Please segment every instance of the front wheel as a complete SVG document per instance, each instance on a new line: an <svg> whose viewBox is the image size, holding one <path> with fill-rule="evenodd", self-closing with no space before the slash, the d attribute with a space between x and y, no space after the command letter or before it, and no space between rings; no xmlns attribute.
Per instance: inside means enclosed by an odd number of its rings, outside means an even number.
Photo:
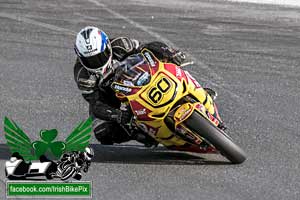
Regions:
<svg viewBox="0 0 300 200"><path fill-rule="evenodd" d="M66 180L74 176L76 172L76 168L73 166L67 166L63 171L61 175L61 180L65 181Z"/></svg>
<svg viewBox="0 0 300 200"><path fill-rule="evenodd" d="M195 111L194 111L190 117L186 120L184 122L185 126L195 133L199 135L205 139L210 143L223 155L234 164L239 164L245 161L246 159L246 155L244 151L231 140L231 138L226 135L223 131L219 129L210 122L203 116L199 113Z"/></svg>

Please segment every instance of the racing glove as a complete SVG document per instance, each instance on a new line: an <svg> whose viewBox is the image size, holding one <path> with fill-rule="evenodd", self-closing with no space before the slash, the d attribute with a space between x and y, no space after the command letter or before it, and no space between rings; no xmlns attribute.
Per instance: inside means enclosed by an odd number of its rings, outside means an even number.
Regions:
<svg viewBox="0 0 300 200"><path fill-rule="evenodd" d="M113 121L118 123L124 125L130 122L132 115L131 113L127 111L123 111L112 107L106 104L100 102L96 102L96 104L92 105L91 108L92 113L96 118L107 121Z"/></svg>
<svg viewBox="0 0 300 200"><path fill-rule="evenodd" d="M185 53L182 52L178 50L176 50L170 60L171 62L179 66L183 63L186 58L186 57Z"/></svg>
<svg viewBox="0 0 300 200"><path fill-rule="evenodd" d="M111 115L111 119L114 121L115 121L120 124L124 125L130 122L132 116L128 111L116 110L114 114Z"/></svg>
<svg viewBox="0 0 300 200"><path fill-rule="evenodd" d="M81 78L79 78L78 83L78 85L81 90L90 91L91 91L96 87L97 83L97 77L94 75L89 75L91 76L87 79Z"/></svg>
<svg viewBox="0 0 300 200"><path fill-rule="evenodd" d="M156 41L154 41L140 46L139 49L141 50L144 48L146 48L150 50L157 58L163 62L171 62L179 66L181 65L186 58L185 54L184 53L180 51L170 47L166 44L162 42Z"/></svg>

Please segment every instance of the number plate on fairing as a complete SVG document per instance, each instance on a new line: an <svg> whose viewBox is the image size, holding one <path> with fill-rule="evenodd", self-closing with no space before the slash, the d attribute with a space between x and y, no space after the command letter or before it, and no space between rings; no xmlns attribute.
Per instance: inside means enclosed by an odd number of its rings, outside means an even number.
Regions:
<svg viewBox="0 0 300 200"><path fill-rule="evenodd" d="M176 96L176 89L177 85L176 82L171 79L166 75L164 73L160 73L154 81L153 86L148 88L141 94L141 98L148 104L155 108L159 108L164 106L172 102Z"/></svg>

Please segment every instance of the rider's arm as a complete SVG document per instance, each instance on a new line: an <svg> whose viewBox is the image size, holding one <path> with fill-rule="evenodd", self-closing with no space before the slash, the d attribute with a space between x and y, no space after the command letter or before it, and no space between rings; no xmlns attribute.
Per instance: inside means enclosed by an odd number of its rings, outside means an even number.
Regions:
<svg viewBox="0 0 300 200"><path fill-rule="evenodd" d="M78 87L82 92L82 94L87 94L92 93L95 89L97 85L97 81L96 77L83 67L83 66L79 61L79 59L76 59L76 62L74 66L74 76L75 82L76 82Z"/></svg>
<svg viewBox="0 0 300 200"><path fill-rule="evenodd" d="M97 80L95 80L94 84L91 78L93 75L87 71L77 59L74 68L74 76L75 82L76 82L79 89L82 93L83 98L90 104L90 110L95 110L93 109L97 108L97 110L101 110L101 112L99 111L97 115L100 119L106 120L110 119L108 114L105 110L113 110L114 108L104 103L102 103L105 99L103 98L104 94L101 94L100 90L97 86ZM99 108L103 107L103 111Z"/></svg>
<svg viewBox="0 0 300 200"><path fill-rule="evenodd" d="M125 122L129 118L126 113L119 110L120 104L119 100L115 96L114 92L109 87L103 88L98 88L98 80L94 83L90 80L92 75L82 66L80 62L77 61L74 67L74 77L79 89L81 90L83 98L89 103L90 109L90 115L97 118L108 121L115 121L119 123Z"/></svg>
<svg viewBox="0 0 300 200"><path fill-rule="evenodd" d="M129 55L136 53L136 51L138 48L140 44L140 43L138 40L126 37L119 37L111 39L111 43L113 55L113 59L120 61L127 57Z"/></svg>
<svg viewBox="0 0 300 200"><path fill-rule="evenodd" d="M153 42L147 43L140 46L139 49L141 50L144 48L146 48L153 52L156 57L160 60L164 62L170 62L175 64L179 66L182 64L186 57L184 53L176 49L170 47L164 43L163 42L155 41Z"/></svg>

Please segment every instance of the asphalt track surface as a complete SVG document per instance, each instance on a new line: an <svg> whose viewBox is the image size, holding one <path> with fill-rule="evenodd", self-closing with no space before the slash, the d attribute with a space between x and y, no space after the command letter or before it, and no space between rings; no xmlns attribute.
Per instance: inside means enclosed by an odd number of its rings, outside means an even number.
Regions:
<svg viewBox="0 0 300 200"><path fill-rule="evenodd" d="M87 103L82 99L73 79L73 67L75 56L72 48L76 32L86 25L93 25L101 27L112 36L126 35L144 41L161 40L187 51L197 64L187 68L204 86L209 86L217 90L219 94L217 101L221 113L229 128L231 137L248 153L248 160L241 165L232 165L220 156L200 155L166 151L162 148L154 149L146 149L134 142L118 146L103 147L93 138L96 156L89 172L84 176L84 180L93 180L93 199L202 199L217 200L286 199L293 200L300 199L300 160L299 156L300 150L300 102L300 57L300 8L215 1L172 0L157 1L129 0L125 1L109 0L89 0L85 1L73 0L43 0L39 1L3 0L0 3L0 92L0 115L2 120L6 115L17 122L33 140L38 139L39 130L45 128L57 128L60 133L58 139L64 139L76 124L87 117ZM9 156L1 126L0 171L0 198L5 199L5 185L4 164Z"/></svg>

